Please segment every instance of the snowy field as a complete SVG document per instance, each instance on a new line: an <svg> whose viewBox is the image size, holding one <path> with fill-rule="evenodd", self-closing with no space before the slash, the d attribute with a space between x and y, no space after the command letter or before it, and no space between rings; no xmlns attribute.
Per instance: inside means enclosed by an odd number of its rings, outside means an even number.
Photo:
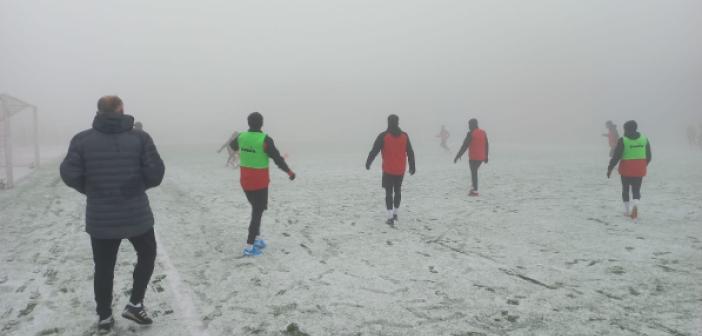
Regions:
<svg viewBox="0 0 702 336"><path fill-rule="evenodd" d="M34 148L26 146L16 146L13 151L13 170L14 184L20 183L34 171L35 165ZM41 154L49 158L55 158L63 155L66 149L58 146L50 146L41 149ZM6 184L6 176L5 157L3 156L2 149L0 149L0 192Z"/></svg>
<svg viewBox="0 0 702 336"><path fill-rule="evenodd" d="M290 183L282 172L273 170L270 209L264 216L263 233L271 244L261 258L240 258L249 218L249 207L238 183L238 172L224 167L225 157L215 155L212 147L161 150L168 168L163 186L150 192L159 245L158 262L145 302L156 323L150 327L139 327L119 317L114 335L176 336L264 335L702 335L702 155L698 152L666 153L663 148L654 148L654 160L644 184L641 218L637 224L623 216L618 176L606 180L606 150L494 148L490 163L481 169L481 198L467 198L469 176L466 162L451 164L452 154L417 151L418 174L406 178L400 220L395 229L384 224L384 193L380 186L379 160L369 173L363 167L366 151L354 156L292 156L289 161L299 179ZM63 185L57 174L57 163L47 164L13 190L0 192L0 336L93 335L96 321L92 291L92 260L88 236L83 232L84 198ZM135 255L129 242L123 242L116 272L114 309L118 313L127 301Z"/></svg>

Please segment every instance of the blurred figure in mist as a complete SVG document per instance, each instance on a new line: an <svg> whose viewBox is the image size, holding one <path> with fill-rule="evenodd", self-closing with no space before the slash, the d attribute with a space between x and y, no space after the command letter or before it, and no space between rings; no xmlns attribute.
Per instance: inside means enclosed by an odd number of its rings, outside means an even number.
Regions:
<svg viewBox="0 0 702 336"><path fill-rule="evenodd" d="M615 124L610 120L605 123L608 132L601 135L608 138L608 141L610 148L609 156L612 157L613 155L619 139L620 137L617 128L616 124Z"/></svg>
<svg viewBox="0 0 702 336"><path fill-rule="evenodd" d="M689 125L687 129L687 134L689 145L692 147L696 147L698 144L698 139L697 128L693 125Z"/></svg>
<svg viewBox="0 0 702 336"><path fill-rule="evenodd" d="M697 132L698 138L698 144L701 150L702 148L702 123L700 123L699 126L699 132Z"/></svg>
<svg viewBox="0 0 702 336"><path fill-rule="evenodd" d="M235 169L239 167L239 152L232 149L230 145L234 140L238 138L239 132L235 131L220 148L216 153L221 153L226 148L228 153L228 158L224 166L230 166Z"/></svg>
<svg viewBox="0 0 702 336"><path fill-rule="evenodd" d="M440 140L441 141L440 145L445 151L449 151L450 150L447 144L447 140L450 138L450 134L443 124L440 132L437 136Z"/></svg>
<svg viewBox="0 0 702 336"><path fill-rule="evenodd" d="M142 122L141 122L138 121L134 123L134 129L140 131L144 131Z"/></svg>

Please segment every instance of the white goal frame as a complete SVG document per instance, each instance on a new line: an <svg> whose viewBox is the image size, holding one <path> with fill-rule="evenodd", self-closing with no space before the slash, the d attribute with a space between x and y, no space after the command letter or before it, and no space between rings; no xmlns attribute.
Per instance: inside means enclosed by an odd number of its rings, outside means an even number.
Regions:
<svg viewBox="0 0 702 336"><path fill-rule="evenodd" d="M32 130L34 153L34 161L32 167L36 169L40 164L40 154L38 138L38 108L31 104L25 102L18 98L5 94L0 94L0 123L2 128L0 136L1 137L4 155L5 181L4 185L0 185L0 189L9 189L14 187L15 182L13 171L14 165L13 161L12 124L12 117L20 113L29 111L32 115Z"/></svg>

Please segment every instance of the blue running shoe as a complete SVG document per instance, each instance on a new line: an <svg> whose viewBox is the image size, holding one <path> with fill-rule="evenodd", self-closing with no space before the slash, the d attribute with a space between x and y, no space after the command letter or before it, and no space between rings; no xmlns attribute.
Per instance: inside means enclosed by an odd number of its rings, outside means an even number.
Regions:
<svg viewBox="0 0 702 336"><path fill-rule="evenodd" d="M243 255L246 256L260 256L262 253L262 251L254 245L255 246L250 247L246 247L243 251Z"/></svg>
<svg viewBox="0 0 702 336"><path fill-rule="evenodd" d="M267 246L267 244L265 240L261 239L256 239L253 245L255 247L260 250L262 250L266 248Z"/></svg>

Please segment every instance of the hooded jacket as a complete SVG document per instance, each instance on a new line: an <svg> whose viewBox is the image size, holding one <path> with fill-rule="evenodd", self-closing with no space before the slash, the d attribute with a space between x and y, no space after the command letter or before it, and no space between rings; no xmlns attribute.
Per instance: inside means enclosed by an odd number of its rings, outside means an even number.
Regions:
<svg viewBox="0 0 702 336"><path fill-rule="evenodd" d="M92 129L78 133L71 141L67 154L60 167L61 178L70 187L87 196L86 217L86 231L93 237L99 239L118 239L134 237L143 234L153 227L154 219L146 193L147 189L160 185L164 176L165 167L151 137L146 132L134 129L134 118L128 115L105 113L99 113L94 119Z"/></svg>

